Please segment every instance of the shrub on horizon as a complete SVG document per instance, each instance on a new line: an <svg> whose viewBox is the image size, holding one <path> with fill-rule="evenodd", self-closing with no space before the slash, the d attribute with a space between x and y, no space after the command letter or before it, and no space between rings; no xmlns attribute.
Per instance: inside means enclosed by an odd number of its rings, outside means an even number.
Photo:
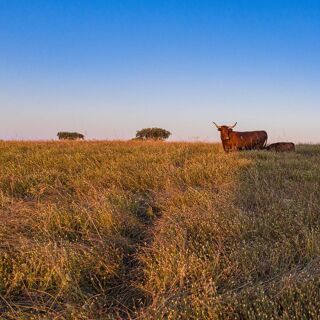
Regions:
<svg viewBox="0 0 320 320"><path fill-rule="evenodd" d="M171 134L172 133L162 128L145 128L140 130L136 132L136 138L133 139L136 140L160 140L162 141L168 139Z"/></svg>
<svg viewBox="0 0 320 320"><path fill-rule="evenodd" d="M74 132L58 132L57 135L59 140L84 140L84 135L80 133Z"/></svg>

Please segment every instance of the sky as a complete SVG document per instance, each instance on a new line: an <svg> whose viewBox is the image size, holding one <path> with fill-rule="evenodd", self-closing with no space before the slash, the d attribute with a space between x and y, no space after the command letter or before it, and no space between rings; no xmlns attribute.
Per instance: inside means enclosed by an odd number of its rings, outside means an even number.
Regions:
<svg viewBox="0 0 320 320"><path fill-rule="evenodd" d="M219 141L219 135L212 122L230 125L237 121L237 131L266 130L270 141L284 141L320 143L320 0L312 0L92 0L0 0L0 139L56 139L57 131L76 131L84 133L88 139L128 139L135 136L136 130L147 127L162 127L172 132L171 140L204 141Z"/></svg>

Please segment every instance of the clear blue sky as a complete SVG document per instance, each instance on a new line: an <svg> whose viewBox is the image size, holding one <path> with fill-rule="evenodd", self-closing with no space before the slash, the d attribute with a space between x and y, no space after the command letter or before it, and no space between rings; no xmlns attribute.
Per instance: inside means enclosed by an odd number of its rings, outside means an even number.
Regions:
<svg viewBox="0 0 320 320"><path fill-rule="evenodd" d="M238 120L238 130L267 129L271 141L284 140L299 142L320 142L320 0L314 0L207 0L0 0L0 139L52 139L59 130L79 131L86 133L88 138L107 139L124 139L132 137L137 129L154 126L163 127L173 132L172 140L191 140L198 139L212 141L220 139L218 133L211 125L212 120L222 124L231 124Z"/></svg>

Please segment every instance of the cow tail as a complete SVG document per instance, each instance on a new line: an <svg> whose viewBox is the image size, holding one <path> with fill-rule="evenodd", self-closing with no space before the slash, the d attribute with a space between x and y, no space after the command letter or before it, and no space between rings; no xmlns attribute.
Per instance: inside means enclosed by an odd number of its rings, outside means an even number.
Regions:
<svg viewBox="0 0 320 320"><path fill-rule="evenodd" d="M264 144L263 149L266 149L267 147L268 135L267 137Z"/></svg>

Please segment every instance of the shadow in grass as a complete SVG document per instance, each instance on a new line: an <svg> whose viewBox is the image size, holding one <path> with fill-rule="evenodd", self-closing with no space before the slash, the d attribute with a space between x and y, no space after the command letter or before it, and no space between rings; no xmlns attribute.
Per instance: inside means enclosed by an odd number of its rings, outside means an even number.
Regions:
<svg viewBox="0 0 320 320"><path fill-rule="evenodd" d="M215 188L204 181L196 187L185 185L167 197L167 208L163 209L162 216L156 223L154 231L155 237L148 252L144 254L146 278L144 286L151 295L151 304L140 310L139 319L316 319L320 317L318 305L320 300L320 265L319 261L320 249L320 161L319 146L298 146L296 153L288 154L283 153L277 154L265 152L246 152L224 156L216 164L216 168L220 166L214 177L219 180L219 192L214 193ZM202 170L211 181L213 176L204 165Z"/></svg>
<svg viewBox="0 0 320 320"><path fill-rule="evenodd" d="M254 152L239 155L241 157L251 160L253 164L241 173L238 195L235 203L244 217L241 234L233 248L233 259L236 259L238 271L237 284L226 293L229 308L240 318L252 318L271 317L292 319L315 318L320 316L318 305L320 298L320 265L319 261L320 247L320 165L320 146L298 145L296 153L288 154L269 154Z"/></svg>

